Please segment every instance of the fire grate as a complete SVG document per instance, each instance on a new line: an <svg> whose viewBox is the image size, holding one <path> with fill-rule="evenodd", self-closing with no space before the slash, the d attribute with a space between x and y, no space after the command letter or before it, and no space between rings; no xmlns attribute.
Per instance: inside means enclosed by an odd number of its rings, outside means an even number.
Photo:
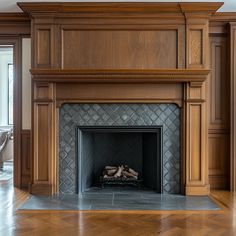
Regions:
<svg viewBox="0 0 236 236"><path fill-rule="evenodd" d="M108 186L133 186L139 188L141 188L143 180L143 179L128 178L128 179L123 177L113 178L105 178L102 176L100 176L100 183L102 188L103 188L107 185Z"/></svg>

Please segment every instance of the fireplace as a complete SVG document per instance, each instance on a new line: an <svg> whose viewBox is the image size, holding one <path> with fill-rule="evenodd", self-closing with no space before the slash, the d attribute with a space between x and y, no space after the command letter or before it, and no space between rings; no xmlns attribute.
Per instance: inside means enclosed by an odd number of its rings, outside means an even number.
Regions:
<svg viewBox="0 0 236 236"><path fill-rule="evenodd" d="M119 186L133 185L138 188L143 187L148 188L162 194L162 127L121 127L116 127L78 127L78 138L79 142L78 151L78 193L81 194L87 190L94 186L99 187L106 185ZM115 179L114 177L109 179L108 175L105 179L102 173L104 171L104 167L110 167L117 168L116 165L123 169L125 165L127 169L131 168L137 172L137 179L132 178L128 179L120 178ZM119 170L113 169L117 172Z"/></svg>
<svg viewBox="0 0 236 236"><path fill-rule="evenodd" d="M80 145L77 134L78 127L91 126L98 127L126 126L130 128L141 126L147 128L163 126L162 149L162 193L182 193L188 195L209 195L207 135L207 95L208 83L205 83L209 74L209 17L222 5L217 3L153 3L149 4L143 3L66 3L44 4L20 3L21 8L31 16L32 22L32 67L31 71L33 91L32 100L33 107L32 144L32 177L30 185L30 193L37 194L78 193L78 173L78 154L77 149ZM174 110L168 114L164 113L166 108ZM155 114L151 109L157 109ZM174 114L176 121L172 120Z"/></svg>
<svg viewBox="0 0 236 236"><path fill-rule="evenodd" d="M174 104L64 104L60 110L60 119L59 123L60 127L59 174L59 187L61 193L81 193L87 190L91 187L100 185L99 180L104 166L109 165L120 165L125 164L138 171L142 179L142 186L154 190L159 193L180 193L180 134L180 110L178 106Z"/></svg>

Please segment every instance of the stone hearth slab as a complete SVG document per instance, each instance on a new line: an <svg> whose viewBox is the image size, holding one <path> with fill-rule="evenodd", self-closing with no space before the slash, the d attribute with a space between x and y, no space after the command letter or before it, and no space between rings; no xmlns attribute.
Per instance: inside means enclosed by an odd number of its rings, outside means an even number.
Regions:
<svg viewBox="0 0 236 236"><path fill-rule="evenodd" d="M172 194L159 194L155 192L146 190L129 190L123 191L119 189L95 189L93 188L80 196L75 194L63 194L52 196L32 196L17 210L221 210L208 196L187 196Z"/></svg>

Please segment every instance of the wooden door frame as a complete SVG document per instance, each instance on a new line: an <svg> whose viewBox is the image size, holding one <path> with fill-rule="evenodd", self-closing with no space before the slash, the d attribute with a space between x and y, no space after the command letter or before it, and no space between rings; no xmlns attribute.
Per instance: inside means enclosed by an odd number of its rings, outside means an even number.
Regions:
<svg viewBox="0 0 236 236"><path fill-rule="evenodd" d="M30 37L30 20L27 14L21 13L0 13L0 45L6 45L13 46L13 62L14 68L13 101L13 120L14 142L14 186L20 188L22 187L21 180L22 160L21 151L22 149L21 145L22 121L22 38Z"/></svg>
<svg viewBox="0 0 236 236"><path fill-rule="evenodd" d="M13 60L14 70L13 99L13 116L14 146L14 186L17 187L21 187L21 140L22 118L22 61L21 56L22 58L22 52L21 47L22 49L22 40L20 36L2 36L1 34L0 39L0 45L8 45L13 47Z"/></svg>

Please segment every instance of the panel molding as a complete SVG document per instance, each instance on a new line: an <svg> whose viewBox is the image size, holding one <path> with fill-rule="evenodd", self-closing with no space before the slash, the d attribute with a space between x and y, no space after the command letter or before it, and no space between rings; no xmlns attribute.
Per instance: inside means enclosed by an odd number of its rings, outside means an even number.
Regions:
<svg viewBox="0 0 236 236"><path fill-rule="evenodd" d="M208 137L209 137L209 180L212 189L228 189L229 185L229 151L230 153L229 146L229 132L227 133L218 133L217 129L217 133L211 132Z"/></svg>
<svg viewBox="0 0 236 236"><path fill-rule="evenodd" d="M43 68L51 68L53 65L53 61L54 57L53 56L54 49L53 45L55 44L53 26L51 25L36 25L34 28L34 41L32 41L32 42L34 46L33 48L34 52L33 63L34 67Z"/></svg>
<svg viewBox="0 0 236 236"><path fill-rule="evenodd" d="M229 108L228 104L230 103L230 98L226 95L229 94L229 76L227 68L227 38L224 36L213 36L210 37L211 55L211 72L210 74L211 78L209 81L209 95L210 93L209 100L210 107L209 120L209 129L229 129Z"/></svg>
<svg viewBox="0 0 236 236"><path fill-rule="evenodd" d="M162 29L148 30L146 27L144 30L138 29L119 29L116 24L116 28L115 31L110 25L109 29L100 29L99 25L94 29L81 30L76 28L72 25L66 27L62 25L61 36L61 69L132 69L144 68L142 69L166 68L175 69L179 66L183 66L183 62L179 61L184 56L178 55L178 34L178 28L173 28L173 26L166 26L166 29ZM179 52L183 52L183 48L179 51Z"/></svg>

